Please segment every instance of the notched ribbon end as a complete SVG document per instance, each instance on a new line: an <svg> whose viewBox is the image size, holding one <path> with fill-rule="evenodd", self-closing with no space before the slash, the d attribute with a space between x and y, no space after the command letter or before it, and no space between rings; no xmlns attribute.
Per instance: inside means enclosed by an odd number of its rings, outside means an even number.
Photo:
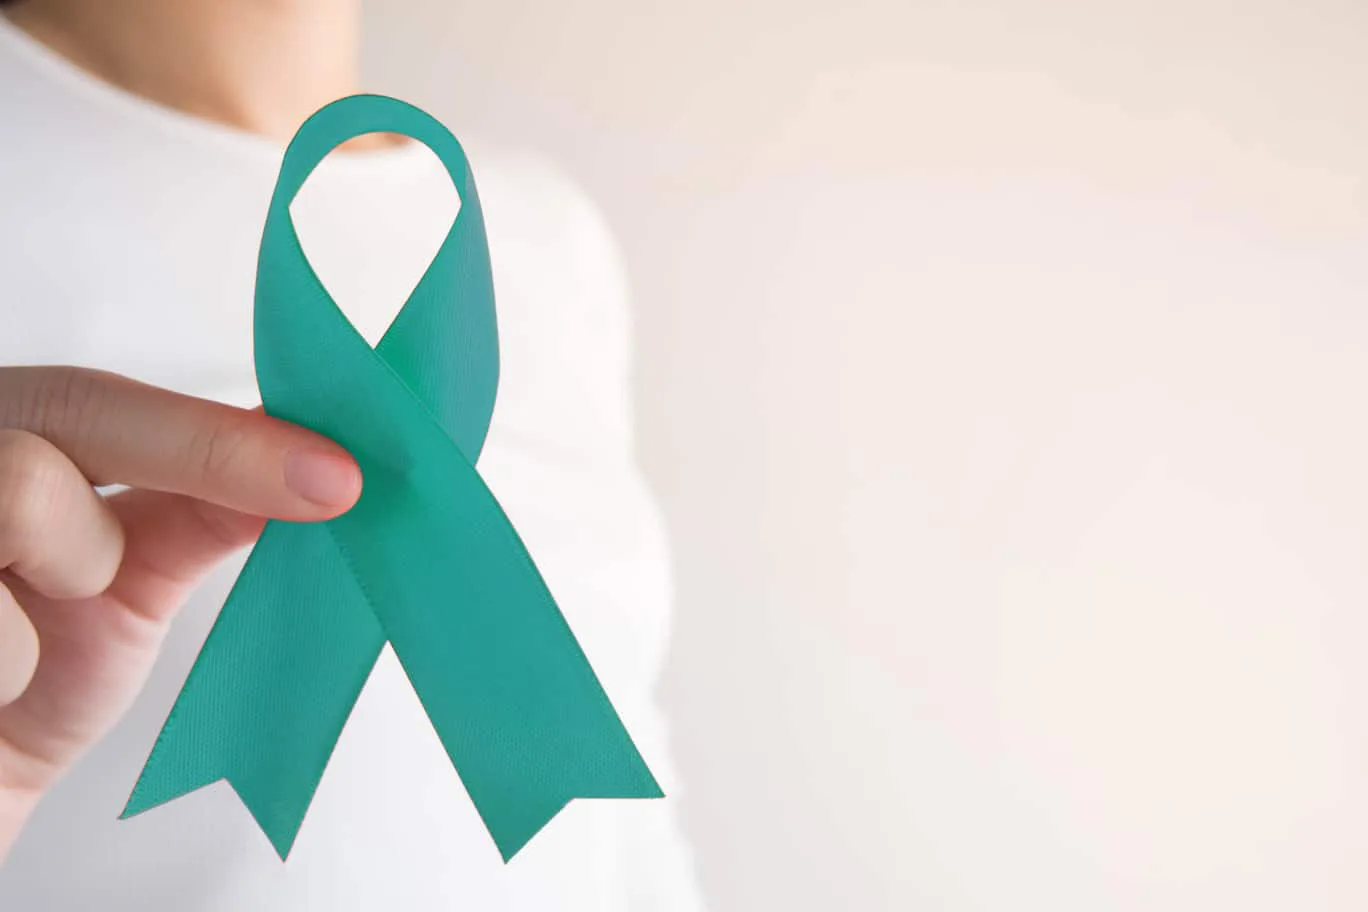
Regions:
<svg viewBox="0 0 1368 912"><path fill-rule="evenodd" d="M202 777L170 783L167 778L156 774L149 763L138 780L123 810L119 815L118 820L126 820L161 806L226 778L222 776Z"/></svg>
<svg viewBox="0 0 1368 912"><path fill-rule="evenodd" d="M486 809L476 806L503 860L506 864L566 807L574 800L628 799L664 799L665 794L647 767L642 762L630 779L614 785L606 783L579 789L578 793L567 798L547 798L542 802L529 801L526 795L501 807Z"/></svg>
<svg viewBox="0 0 1368 912"><path fill-rule="evenodd" d="M127 820L221 781L230 787L265 835L282 862L287 860L302 824L305 808L295 807L297 803L255 795L250 787L237 783L230 775L219 776L191 784L184 784L154 795L146 784L150 779L146 775L140 778L118 820Z"/></svg>
<svg viewBox="0 0 1368 912"><path fill-rule="evenodd" d="M287 860L302 824L305 809L298 809L285 806L280 800L254 799L249 790L241 787L229 777L224 778L242 802L268 840L282 862Z"/></svg>

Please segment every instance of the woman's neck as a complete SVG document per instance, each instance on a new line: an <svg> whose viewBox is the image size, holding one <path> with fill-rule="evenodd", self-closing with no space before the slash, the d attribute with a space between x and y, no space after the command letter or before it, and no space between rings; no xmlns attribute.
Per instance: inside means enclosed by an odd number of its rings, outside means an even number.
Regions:
<svg viewBox="0 0 1368 912"><path fill-rule="evenodd" d="M12 22L80 67L117 86L170 108L274 139L287 140L305 117L327 102L356 90L359 49L360 0L47 0L19 0L5 10ZM373 145L387 140L367 137Z"/></svg>

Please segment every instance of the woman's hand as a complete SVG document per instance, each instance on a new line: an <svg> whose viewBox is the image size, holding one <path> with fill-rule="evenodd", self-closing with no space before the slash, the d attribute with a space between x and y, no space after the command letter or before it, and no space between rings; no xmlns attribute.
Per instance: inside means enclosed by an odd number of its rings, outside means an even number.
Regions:
<svg viewBox="0 0 1368 912"><path fill-rule="evenodd" d="M127 710L146 679L170 621L199 578L222 557L255 541L268 517L299 521L320 521L347 511L360 495L361 473L341 447L311 432L263 415L169 392L106 373L74 368L0 367L0 861L42 793ZM118 483L131 489L105 498L92 486Z"/></svg>

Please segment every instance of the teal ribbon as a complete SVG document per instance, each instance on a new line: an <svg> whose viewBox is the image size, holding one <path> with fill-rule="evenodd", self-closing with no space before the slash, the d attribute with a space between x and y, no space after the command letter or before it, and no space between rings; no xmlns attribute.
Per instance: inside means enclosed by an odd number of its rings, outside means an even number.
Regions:
<svg viewBox="0 0 1368 912"><path fill-rule="evenodd" d="M360 463L364 492L352 511L323 524L269 521L226 602L147 761L122 816L140 813L223 778L230 783L284 860L289 852L340 732L385 641L390 642L504 860L509 859L573 798L649 798L662 794L615 712L514 528L475 469L491 418L498 376L498 347L491 270L479 199L465 154L455 137L427 113L389 97L353 96L326 106L303 124L285 154L262 234L255 300L255 362L266 413L308 427L342 444ZM461 198L460 212L433 261L379 344L372 350L332 301L302 251L288 207L318 162L343 141L372 132L403 134L426 144L445 165Z"/></svg>

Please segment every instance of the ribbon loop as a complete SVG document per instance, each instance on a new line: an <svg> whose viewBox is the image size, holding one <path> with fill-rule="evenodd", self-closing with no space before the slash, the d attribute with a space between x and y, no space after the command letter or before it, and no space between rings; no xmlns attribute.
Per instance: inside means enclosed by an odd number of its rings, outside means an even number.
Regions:
<svg viewBox="0 0 1368 912"><path fill-rule="evenodd" d="M222 778L229 780L283 858L287 855L342 726L385 641L390 642L504 859L510 858L568 802L577 797L659 797L661 792L618 718L518 535L475 469L492 413L498 369L493 289L479 197L462 147L440 123L414 107L381 96L354 96L325 107L302 126L286 153L263 233L254 309L257 381L268 413L314 429L347 447L363 470L364 492L351 512L321 525L270 522L250 556L155 746L123 815L128 817ZM423 142L442 160L457 187L462 206L440 250L378 346L372 350L332 301L302 252L288 205L313 169L337 144L369 132L401 133Z"/></svg>

